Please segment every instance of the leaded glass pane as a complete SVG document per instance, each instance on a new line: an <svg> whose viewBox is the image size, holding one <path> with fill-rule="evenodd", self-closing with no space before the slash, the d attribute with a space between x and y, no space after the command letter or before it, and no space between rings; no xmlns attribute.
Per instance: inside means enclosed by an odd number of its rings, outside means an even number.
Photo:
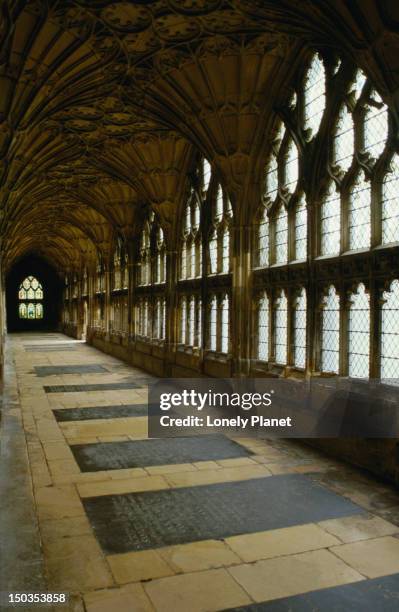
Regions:
<svg viewBox="0 0 399 612"><path fill-rule="evenodd" d="M208 189L211 177L211 167L207 159L204 158L203 163L203 181L204 191L207 191Z"/></svg>
<svg viewBox="0 0 399 612"><path fill-rule="evenodd" d="M306 364L306 329L307 309L306 290L303 288L296 301L294 313L294 365L299 368L305 368Z"/></svg>
<svg viewBox="0 0 399 612"><path fill-rule="evenodd" d="M217 301L215 295L211 301L210 305L209 320L209 346L210 350L215 351L217 350Z"/></svg>
<svg viewBox="0 0 399 612"><path fill-rule="evenodd" d="M374 91L372 94L372 99L376 104L368 104L366 108L366 113L364 123L364 135L365 149L374 159L378 159L385 147L388 136L388 110L378 93Z"/></svg>
<svg viewBox="0 0 399 612"><path fill-rule="evenodd" d="M371 233L371 203L370 184L366 181L365 176L362 170L358 176L354 186L352 187L349 200L349 249L355 249L366 248L370 247Z"/></svg>
<svg viewBox="0 0 399 612"><path fill-rule="evenodd" d="M315 54L312 60L305 79L304 90L304 125L305 129L310 129L313 136L318 132L324 111L325 107L325 71L323 63L319 56Z"/></svg>
<svg viewBox="0 0 399 612"><path fill-rule="evenodd" d="M266 210L267 209L263 208L261 216L259 220L258 230L257 259L257 265L260 267L265 267L269 265L269 221Z"/></svg>
<svg viewBox="0 0 399 612"><path fill-rule="evenodd" d="M274 332L275 346L275 357L276 363L284 365L287 361L287 321L288 317L287 300L284 290L281 292L275 303L275 328Z"/></svg>
<svg viewBox="0 0 399 612"><path fill-rule="evenodd" d="M187 245L185 239L184 241L181 249L180 270L180 278L182 279L186 279L187 275Z"/></svg>
<svg viewBox="0 0 399 612"><path fill-rule="evenodd" d="M186 344L186 338L187 316L187 302L186 298L183 298L181 302L180 315L180 341L182 344Z"/></svg>
<svg viewBox="0 0 399 612"><path fill-rule="evenodd" d="M224 208L223 203L223 191L220 185L219 184L217 191L216 204L215 215L215 219L219 221L222 219L223 215Z"/></svg>
<svg viewBox="0 0 399 612"><path fill-rule="evenodd" d="M276 217L275 228L275 263L280 264L287 263L288 253L288 214L283 205L281 205L279 209Z"/></svg>
<svg viewBox="0 0 399 612"><path fill-rule="evenodd" d="M339 165L341 169L345 172L349 169L352 163L354 152L354 127L352 115L348 110L346 104L343 104L340 110L335 135L333 149L333 163Z"/></svg>
<svg viewBox="0 0 399 612"><path fill-rule="evenodd" d="M222 302L221 307L221 353L228 353L229 343L229 300L228 296L225 296Z"/></svg>
<svg viewBox="0 0 399 612"><path fill-rule="evenodd" d="M266 174L265 187L265 196L274 201L278 188L278 165L276 157L273 152L270 156Z"/></svg>
<svg viewBox="0 0 399 612"><path fill-rule="evenodd" d="M382 243L385 244L399 241L399 155L395 153L390 165L390 170L385 176L383 181L382 198Z"/></svg>
<svg viewBox="0 0 399 612"><path fill-rule="evenodd" d="M217 270L218 256L217 258L218 251L217 234L215 229L211 235L209 242L209 254L210 274L217 274Z"/></svg>
<svg viewBox="0 0 399 612"><path fill-rule="evenodd" d="M195 323L195 297L191 296L189 300L188 317L188 340L187 344L190 346L194 346Z"/></svg>
<svg viewBox="0 0 399 612"><path fill-rule="evenodd" d="M223 231L222 252L222 273L228 273L230 268L230 232L228 227L225 227Z"/></svg>
<svg viewBox="0 0 399 612"><path fill-rule="evenodd" d="M266 293L263 294L259 301L258 306L258 354L257 356L259 360L268 361L269 357L269 300Z"/></svg>
<svg viewBox="0 0 399 612"><path fill-rule="evenodd" d="M20 303L19 306L19 317L22 318L27 318L27 307L25 303Z"/></svg>
<svg viewBox="0 0 399 612"><path fill-rule="evenodd" d="M295 191L298 182L299 172L299 162L298 149L294 141L291 139L288 146L287 153L285 171L285 186L291 194Z"/></svg>
<svg viewBox="0 0 399 612"><path fill-rule="evenodd" d="M196 337L196 346L201 347L202 345L202 302L203 301L199 300L198 301L196 312L196 319L197 323L196 326L197 330Z"/></svg>
<svg viewBox="0 0 399 612"><path fill-rule="evenodd" d="M339 352L340 330L340 305L339 296L336 292L334 287L330 286L327 294L322 301L321 326L321 371L334 373L338 374L339 370Z"/></svg>
<svg viewBox="0 0 399 612"><path fill-rule="evenodd" d="M303 195L296 208L295 221L295 260L305 260L307 257L307 210L306 201Z"/></svg>
<svg viewBox="0 0 399 612"><path fill-rule="evenodd" d="M399 288L399 280L396 279L391 283L389 291L383 293L384 304L382 304L381 315L381 379L385 381L396 379L395 384L399 384Z"/></svg>
<svg viewBox="0 0 399 612"><path fill-rule="evenodd" d="M363 284L359 284L356 292L352 293L350 297L350 302L348 324L348 352L349 364L348 373L350 377L368 378L369 373L370 335L370 317L369 296L366 292Z"/></svg>
<svg viewBox="0 0 399 612"><path fill-rule="evenodd" d="M322 202L321 209L321 255L332 255L339 254L340 250L340 237L341 215L340 195L336 188L335 183L331 180L326 194Z"/></svg>

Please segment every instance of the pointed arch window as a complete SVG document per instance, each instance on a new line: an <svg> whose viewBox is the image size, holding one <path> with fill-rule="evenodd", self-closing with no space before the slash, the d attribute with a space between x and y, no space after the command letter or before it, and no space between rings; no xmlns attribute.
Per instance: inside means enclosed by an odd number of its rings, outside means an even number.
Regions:
<svg viewBox="0 0 399 612"><path fill-rule="evenodd" d="M184 210L184 217L183 230L181 238L180 257L180 279L182 280L201 277L202 273L202 234L200 226L200 205L193 189Z"/></svg>
<svg viewBox="0 0 399 612"><path fill-rule="evenodd" d="M18 310L19 318L24 319L42 319L44 311L42 301L44 297L43 287L36 277L32 276L29 276L24 279L20 285L18 295L19 301Z"/></svg>
<svg viewBox="0 0 399 612"><path fill-rule="evenodd" d="M208 272L210 275L217 274L226 274L230 272L231 263L230 242L230 227L232 219L232 210L230 202L227 196L224 192L220 184L217 187L215 198L212 203L212 212L211 225L208 236Z"/></svg>
<svg viewBox="0 0 399 612"><path fill-rule="evenodd" d="M283 264L287 263L288 257L288 214L285 207L282 203L278 209L275 218L275 264Z"/></svg>
<svg viewBox="0 0 399 612"><path fill-rule="evenodd" d="M302 195L296 207L295 212L295 253L294 260L305 260L307 257L307 224L308 220L306 200L304 195Z"/></svg>
<svg viewBox="0 0 399 612"><path fill-rule="evenodd" d="M306 364L306 353L307 349L306 336L307 308L307 300L305 288L302 288L296 298L294 304L294 365L298 368L305 368Z"/></svg>
<svg viewBox="0 0 399 612"><path fill-rule="evenodd" d="M257 339L258 343L257 350L257 359L264 361L269 361L269 299L265 290L259 298L257 306Z"/></svg>

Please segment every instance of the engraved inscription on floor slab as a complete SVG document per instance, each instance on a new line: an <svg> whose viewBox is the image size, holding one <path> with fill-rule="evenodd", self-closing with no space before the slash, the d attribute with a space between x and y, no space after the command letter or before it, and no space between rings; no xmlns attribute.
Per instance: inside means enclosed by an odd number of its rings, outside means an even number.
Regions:
<svg viewBox="0 0 399 612"><path fill-rule="evenodd" d="M120 553L211 539L218 539L236 535L286 527L354 514L362 511L360 507L322 487L302 475L285 475L236 482L147 492L89 498L82 500L92 526L105 553Z"/></svg>
<svg viewBox="0 0 399 612"><path fill-rule="evenodd" d="M251 453L246 448L224 436L211 435L207 436L139 440L126 442L115 442L81 445L72 445L71 449L80 468L83 472L116 469L199 462L205 459L208 461L251 456Z"/></svg>
<svg viewBox="0 0 399 612"><path fill-rule="evenodd" d="M120 405L98 406L79 408L53 410L56 420L60 422L92 420L97 419L121 418L130 417L140 417L147 416L148 412L148 408L147 404L133 404L129 405Z"/></svg>
<svg viewBox="0 0 399 612"><path fill-rule="evenodd" d="M43 377L53 375L74 374L78 374L101 373L108 372L107 368L98 364L90 364L82 365L79 364L75 365L51 366L35 366L34 368L35 372L38 377Z"/></svg>
<svg viewBox="0 0 399 612"><path fill-rule="evenodd" d="M45 393L56 393L79 392L101 391L114 390L134 389L141 388L141 385L137 384L134 382L121 382L117 383L95 384L69 385L64 385L44 386Z"/></svg>
<svg viewBox="0 0 399 612"><path fill-rule="evenodd" d="M348 584L331 588L327 588L299 595L227 610L223 612L303 612L312 611L317 612L321 611L366 612L396 612L399 608L399 573L390 576Z"/></svg>

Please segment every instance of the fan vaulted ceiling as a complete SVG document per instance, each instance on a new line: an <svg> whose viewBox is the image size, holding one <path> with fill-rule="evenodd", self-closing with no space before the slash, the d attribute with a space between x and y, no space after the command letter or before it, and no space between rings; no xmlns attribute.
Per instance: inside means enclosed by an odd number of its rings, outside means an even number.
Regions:
<svg viewBox="0 0 399 612"><path fill-rule="evenodd" d="M399 78L399 8L396 2L323 0L298 2L293 0L141 0L126 2L100 1L7 0L1 3L0 32L0 216L3 258L6 266L32 250L55 262L59 269L78 269L86 262L93 265L98 250L109 254L116 232L128 239L134 236L148 204L158 213L166 232L173 227L177 208L187 189L186 178L195 150L205 154L224 179L232 194L244 194L264 132L279 97L287 94L287 85L301 59L302 50L312 45L329 46L349 54L370 75L391 107L397 102Z"/></svg>

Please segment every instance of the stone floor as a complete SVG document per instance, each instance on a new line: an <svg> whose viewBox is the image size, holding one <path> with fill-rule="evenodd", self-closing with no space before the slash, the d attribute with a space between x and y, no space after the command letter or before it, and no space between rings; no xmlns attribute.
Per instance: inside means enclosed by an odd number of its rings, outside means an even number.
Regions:
<svg viewBox="0 0 399 612"><path fill-rule="evenodd" d="M94 612L124 611L209 612L218 610L265 611L391 611L399 609L399 493L360 471L328 458L297 442L249 438L198 440L187 444L180 440L147 441L147 421L142 407L147 403L146 374L63 334L9 335L1 428L4 447L1 479L7 497L2 499L1 533L4 563L1 589L69 591L70 605L55 609ZM62 412L72 415L62 419Z"/></svg>

